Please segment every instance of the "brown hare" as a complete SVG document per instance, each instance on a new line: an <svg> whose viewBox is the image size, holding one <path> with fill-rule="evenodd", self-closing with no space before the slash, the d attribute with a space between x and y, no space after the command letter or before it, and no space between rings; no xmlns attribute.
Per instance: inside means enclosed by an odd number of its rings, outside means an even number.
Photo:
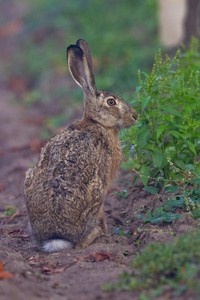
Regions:
<svg viewBox="0 0 200 300"><path fill-rule="evenodd" d="M109 92L96 90L92 61L89 46L85 41L80 39L75 45L70 45L67 49L67 57L69 70L76 83L84 90L84 111L82 119L75 122L58 135L51 139L42 150L38 163L26 173L24 189L26 203L29 215L29 226L35 239L45 252L55 252L70 247L81 248L90 245L97 237L108 235L104 207L104 198L109 186L117 176L122 156L118 134L121 129L134 125L138 116L136 111L126 102L121 98Z"/></svg>

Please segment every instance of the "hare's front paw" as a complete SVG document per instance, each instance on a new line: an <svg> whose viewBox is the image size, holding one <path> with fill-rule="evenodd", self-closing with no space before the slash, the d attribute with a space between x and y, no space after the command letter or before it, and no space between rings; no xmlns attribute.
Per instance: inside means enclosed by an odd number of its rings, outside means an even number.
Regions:
<svg viewBox="0 0 200 300"><path fill-rule="evenodd" d="M106 237L111 237L111 234L110 234L107 232L102 235Z"/></svg>

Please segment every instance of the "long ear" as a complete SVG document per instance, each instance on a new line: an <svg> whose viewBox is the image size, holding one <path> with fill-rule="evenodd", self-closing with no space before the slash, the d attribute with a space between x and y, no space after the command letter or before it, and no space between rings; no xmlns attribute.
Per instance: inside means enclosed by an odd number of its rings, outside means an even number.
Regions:
<svg viewBox="0 0 200 300"><path fill-rule="evenodd" d="M82 39L78 39L80 40L77 40L76 45L82 49L85 54L86 57L88 61L88 63L90 70L91 75L93 83L94 86L95 84L95 79L93 70L92 57L90 51L89 46L86 42L86 41Z"/></svg>
<svg viewBox="0 0 200 300"><path fill-rule="evenodd" d="M93 71L90 66L90 64L83 50L78 46L74 45L70 45L67 49L67 54L68 66L71 74L76 83L82 88L87 95L89 94L93 97L96 92L96 90L94 78Z"/></svg>

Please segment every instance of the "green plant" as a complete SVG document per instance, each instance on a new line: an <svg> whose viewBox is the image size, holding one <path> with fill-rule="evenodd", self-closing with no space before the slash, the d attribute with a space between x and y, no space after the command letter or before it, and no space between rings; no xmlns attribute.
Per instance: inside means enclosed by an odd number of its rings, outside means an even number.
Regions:
<svg viewBox="0 0 200 300"><path fill-rule="evenodd" d="M179 188L176 186L165 186L164 191L165 192L162 196L163 200L165 197L168 200L163 203L162 207L157 208L151 212L148 208L145 214L143 213L136 216L142 219L145 224L149 222L154 224L161 222L166 222L168 223L173 221L173 219L179 219L182 214L186 212L192 215L194 219L200 218L200 172L196 171L192 165L186 165L185 168L187 171L181 173L184 177L184 184ZM158 193L158 188L154 187L147 187L143 189L146 190L152 194L157 194L157 198L161 197ZM174 194L168 198L167 195L169 193ZM178 196L173 193L179 191Z"/></svg>
<svg viewBox="0 0 200 300"><path fill-rule="evenodd" d="M194 39L191 44L190 49L183 54L179 51L172 60L167 55L164 61L160 50L156 57L151 74L138 72L140 83L136 90L137 99L134 100L132 104L140 114L138 122L138 126L132 127L129 131L125 132L124 145L124 152L133 158L133 169L140 172L141 180L146 187L149 181L154 180L154 186L161 182L165 185L171 181L177 181L181 182L184 179L180 170L184 171L185 165L189 164L200 171L200 162L197 161L200 154L200 91L199 87L200 83L200 77L199 73L200 65L199 41ZM142 79L143 74L144 80Z"/></svg>
<svg viewBox="0 0 200 300"><path fill-rule="evenodd" d="M15 206L11 205L5 207L5 211L4 211L3 215L8 216L10 216L16 213L16 209Z"/></svg>
<svg viewBox="0 0 200 300"><path fill-rule="evenodd" d="M162 293L162 287L167 284L171 287L171 292L175 295L179 295L187 289L191 289L193 292L200 293L200 287L198 277L200 269L200 255L199 251L200 243L200 229L196 229L175 239L172 243L157 244L159 243L150 243L145 250L143 250L142 254L137 254L131 266L133 272L125 272L120 275L118 283L103 286L104 290L142 290L146 289L147 290L151 289L151 294L148 299L152 299L151 295L154 295Z"/></svg>
<svg viewBox="0 0 200 300"><path fill-rule="evenodd" d="M179 215L180 213L180 208L184 213L184 211L190 213L193 217L195 219L200 218L200 176L199 178L199 182L197 186L192 188L193 189L186 189L186 190L182 192L182 194L174 196L173 198L167 201L163 204L164 210L170 211L174 213L175 213L178 208L179 210Z"/></svg>
<svg viewBox="0 0 200 300"><path fill-rule="evenodd" d="M125 199L126 198L132 193L130 192L129 192L125 189L121 190L123 191L114 192L113 195L119 196Z"/></svg>
<svg viewBox="0 0 200 300"><path fill-rule="evenodd" d="M166 212L161 206L160 208L156 208L152 215L149 210L148 212L147 210L146 217L147 218L143 218L143 222L146 223L150 222L151 223L155 224L161 222L165 222L169 223L173 221L173 219L177 219L178 220L180 218L181 214L177 214L169 212Z"/></svg>
<svg viewBox="0 0 200 300"><path fill-rule="evenodd" d="M125 234L123 230L119 228L116 228L114 229L115 231L113 235L115 235L124 236Z"/></svg>

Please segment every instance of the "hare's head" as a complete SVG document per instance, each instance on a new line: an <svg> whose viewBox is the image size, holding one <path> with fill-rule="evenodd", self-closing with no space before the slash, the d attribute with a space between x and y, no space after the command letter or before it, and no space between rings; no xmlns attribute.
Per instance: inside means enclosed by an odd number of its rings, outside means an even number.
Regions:
<svg viewBox="0 0 200 300"><path fill-rule="evenodd" d="M67 56L69 69L72 76L76 83L82 88L84 93L85 107L84 117L91 119L96 122L106 127L111 128L120 129L129 127L135 124L138 116L136 111L126 102L121 98L109 92L96 90L95 81L92 64L92 60L88 44L83 40L78 40L76 45L70 45L67 49Z"/></svg>

